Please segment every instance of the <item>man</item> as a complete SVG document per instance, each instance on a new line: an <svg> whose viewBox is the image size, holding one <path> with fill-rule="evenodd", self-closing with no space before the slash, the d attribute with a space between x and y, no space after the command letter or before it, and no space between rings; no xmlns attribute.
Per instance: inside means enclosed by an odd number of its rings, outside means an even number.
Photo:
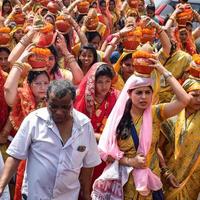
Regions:
<svg viewBox="0 0 200 200"><path fill-rule="evenodd" d="M75 90L69 81L63 80L58 81L53 81L48 88L47 93L47 108L41 108L29 114L25 119L11 144L6 152L10 155L6 161L3 173L0 180L0 194L1 194L5 186L16 171L18 165L20 160L27 159L27 166L26 170L27 177L25 182L25 186L28 186L28 191L25 191L28 200L64 200L68 199L73 200L77 200L80 192L83 200L90 200L90 180L93 168L101 162L98 154L97 147L92 127L89 119L84 115L73 108L73 101L75 98Z"/></svg>

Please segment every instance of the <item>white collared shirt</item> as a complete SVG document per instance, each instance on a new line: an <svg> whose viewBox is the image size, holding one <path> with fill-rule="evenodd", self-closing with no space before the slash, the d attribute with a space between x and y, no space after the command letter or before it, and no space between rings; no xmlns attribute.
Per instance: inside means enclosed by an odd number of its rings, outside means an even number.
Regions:
<svg viewBox="0 0 200 200"><path fill-rule="evenodd" d="M12 142L8 148L7 153L15 158L22 160L27 159L27 170L28 196L28 200L65 200L67 199L74 200L78 199L80 184L78 179L80 171L82 167L88 168L96 166L101 163L92 126L89 119L83 114L74 109L73 110L73 117L74 121L73 123L72 134L68 141L63 145L62 139L54 122L51 118L47 108L41 108L31 113L25 118Z"/></svg>

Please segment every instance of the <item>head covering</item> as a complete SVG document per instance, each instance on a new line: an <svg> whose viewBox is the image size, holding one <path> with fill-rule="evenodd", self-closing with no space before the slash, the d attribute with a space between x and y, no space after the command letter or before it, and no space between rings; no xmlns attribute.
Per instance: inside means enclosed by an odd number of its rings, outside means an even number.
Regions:
<svg viewBox="0 0 200 200"><path fill-rule="evenodd" d="M182 84L184 85L182 85L185 91L188 92L195 90L200 90L200 79L197 79L193 77L189 76L189 78Z"/></svg>
<svg viewBox="0 0 200 200"><path fill-rule="evenodd" d="M105 122L107 119L117 99L117 91L115 90L111 87L106 97L106 98L101 104L98 109L99 110L95 110L95 76L96 70L103 64L107 64L102 62L97 62L99 63L95 63L87 73L81 82L78 88L77 93L76 102L75 100L74 106L76 109L85 114L90 118L95 132L102 132ZM101 126L102 123L102 127Z"/></svg>
<svg viewBox="0 0 200 200"><path fill-rule="evenodd" d="M132 75L127 81L111 113L108 118L107 122L101 137L98 145L101 157L104 160L106 160L108 155L110 155L114 158L118 160L123 157L123 152L119 150L117 143L116 134L116 130L119 123L124 113L126 103L129 98L128 90L148 86L153 86L153 80L150 78L145 78ZM149 194L150 190L156 191L162 188L162 184L159 178L154 174L152 172L149 168L144 169L133 169L133 176L136 188L136 190L145 196ZM152 118L151 105L143 112L143 120L140 131L139 138L139 142L138 153L141 153L146 156L148 153L151 146L152 136Z"/></svg>
<svg viewBox="0 0 200 200"><path fill-rule="evenodd" d="M111 54L110 59L111 63L114 64L117 62L120 57L120 53L117 51L115 51Z"/></svg>

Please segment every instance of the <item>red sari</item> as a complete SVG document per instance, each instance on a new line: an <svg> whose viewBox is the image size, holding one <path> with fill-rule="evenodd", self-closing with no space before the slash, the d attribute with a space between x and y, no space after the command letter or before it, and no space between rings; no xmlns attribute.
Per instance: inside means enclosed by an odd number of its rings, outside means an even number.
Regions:
<svg viewBox="0 0 200 200"><path fill-rule="evenodd" d="M18 130L24 118L31 112L37 109L38 107L36 104L35 99L28 83L26 81L23 83L23 87L18 89L18 93L17 98L14 105L13 106L12 111L10 115L10 119L13 126L16 131ZM20 163L20 164L17 171L17 176L15 190L14 200L18 200L22 199L21 189L24 176L25 167L26 165L26 161L24 160L23 159ZM45 105L45 103L41 103L43 104L39 107L44 107Z"/></svg>
<svg viewBox="0 0 200 200"><path fill-rule="evenodd" d="M5 125L8 118L9 113L8 106L5 100L4 95L4 86L6 79L6 74L0 67L0 132L1 132Z"/></svg>
<svg viewBox="0 0 200 200"><path fill-rule="evenodd" d="M98 67L102 64L104 63L100 62L93 65L81 82L78 88L78 92L74 106L77 110L87 115L91 120L94 130L95 133L99 133L101 134L105 125L107 119L114 106L118 96L119 92L111 87L109 92L104 100L98 108L99 109L95 109L95 73ZM102 162L99 166L95 167L93 175L93 179L92 183L102 174L103 170L106 166L104 162Z"/></svg>

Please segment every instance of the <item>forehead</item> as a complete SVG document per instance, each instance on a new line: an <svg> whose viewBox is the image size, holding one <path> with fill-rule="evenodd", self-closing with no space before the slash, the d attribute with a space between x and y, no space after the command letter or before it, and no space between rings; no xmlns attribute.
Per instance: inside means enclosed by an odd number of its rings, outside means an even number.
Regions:
<svg viewBox="0 0 200 200"><path fill-rule="evenodd" d="M194 91L190 91L189 94L195 94L200 95L200 90L192 90Z"/></svg>
<svg viewBox="0 0 200 200"><path fill-rule="evenodd" d="M70 93L67 93L64 97L60 98L56 97L54 93L52 91L49 95L48 103L49 102L55 104L66 104L66 105L71 103L72 101L72 97Z"/></svg>
<svg viewBox="0 0 200 200"><path fill-rule="evenodd" d="M138 91L145 91L143 92L148 91L152 91L151 86L142 86L137 88L136 88L131 91L133 91L137 92Z"/></svg>
<svg viewBox="0 0 200 200"><path fill-rule="evenodd" d="M109 79L110 81L111 79L111 78L105 75L102 75L98 77L96 81L104 81Z"/></svg>

